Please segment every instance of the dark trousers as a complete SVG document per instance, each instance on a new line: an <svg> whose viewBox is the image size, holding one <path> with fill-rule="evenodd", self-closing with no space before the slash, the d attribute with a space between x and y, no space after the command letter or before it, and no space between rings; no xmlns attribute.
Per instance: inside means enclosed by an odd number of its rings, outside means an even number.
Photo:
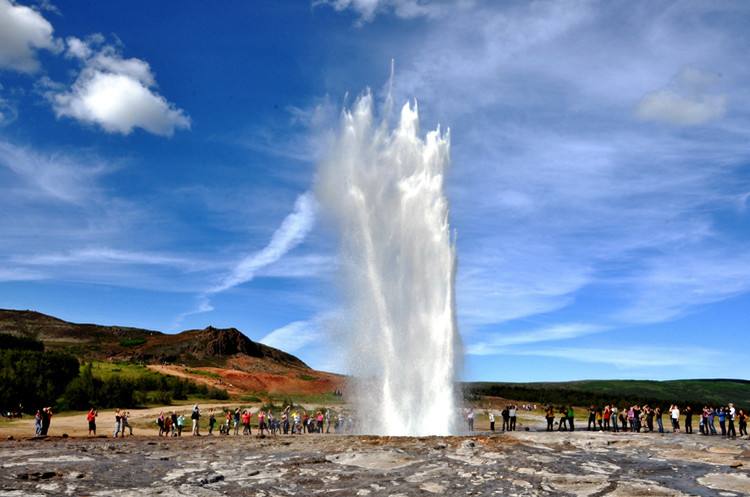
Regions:
<svg viewBox="0 0 750 497"><path fill-rule="evenodd" d="M516 419L518 419L514 416L510 418L510 431L515 431L516 427Z"/></svg>
<svg viewBox="0 0 750 497"><path fill-rule="evenodd" d="M575 430L574 425L574 417L571 416L571 417L566 418L568 419L569 429L570 431L574 431Z"/></svg>
<svg viewBox="0 0 750 497"><path fill-rule="evenodd" d="M729 419L728 422L728 426L727 437L736 438L736 433L733 419Z"/></svg>
<svg viewBox="0 0 750 497"><path fill-rule="evenodd" d="M491 421L490 424L490 430L494 432L495 430L495 421Z"/></svg>
<svg viewBox="0 0 750 497"><path fill-rule="evenodd" d="M546 418L547 422L547 431L553 431L554 419L554 417L548 417Z"/></svg>

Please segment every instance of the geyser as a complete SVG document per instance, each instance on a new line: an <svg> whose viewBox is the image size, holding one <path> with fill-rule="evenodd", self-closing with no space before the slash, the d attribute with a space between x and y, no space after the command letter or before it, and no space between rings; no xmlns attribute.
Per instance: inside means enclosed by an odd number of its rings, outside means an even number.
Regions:
<svg viewBox="0 0 750 497"><path fill-rule="evenodd" d="M456 256L448 220L448 203L443 190L444 175L450 159L449 132L431 131L421 138L417 105L404 104L396 128L389 127L386 103L385 117L376 122L372 95L368 92L342 113L340 127L319 169L317 192L323 211L331 215L340 233L342 279L348 314L346 338L351 372L355 379L354 391L360 432L382 435L442 435L456 433L458 425L454 385L461 348L456 326L454 284Z"/></svg>

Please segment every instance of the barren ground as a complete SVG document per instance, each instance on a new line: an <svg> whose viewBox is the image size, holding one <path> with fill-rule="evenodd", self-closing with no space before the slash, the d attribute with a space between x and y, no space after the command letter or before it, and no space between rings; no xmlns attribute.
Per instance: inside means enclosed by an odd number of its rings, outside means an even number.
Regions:
<svg viewBox="0 0 750 497"><path fill-rule="evenodd" d="M750 494L750 442L695 435L669 434L594 433L582 431L571 433L522 432L462 437L397 438L332 435L279 436L275 438L203 436L199 437L165 438L142 436L116 440L104 438L50 438L39 440L9 440L0 442L0 497L68 495L115 496L304 496L321 494L337 496L482 495L525 496L547 495L604 496L726 496Z"/></svg>

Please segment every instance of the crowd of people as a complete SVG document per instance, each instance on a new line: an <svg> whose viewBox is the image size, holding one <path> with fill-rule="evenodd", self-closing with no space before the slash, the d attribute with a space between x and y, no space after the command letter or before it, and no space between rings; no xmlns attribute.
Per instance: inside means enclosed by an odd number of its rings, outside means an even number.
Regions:
<svg viewBox="0 0 750 497"><path fill-rule="evenodd" d="M705 406L695 412L691 406L680 407L674 404L664 410L660 406L638 405L622 408L614 404L589 407L586 430L591 431L632 432L667 432L692 434L696 424L699 433L705 436L720 435L725 438L748 437L747 425L750 418L750 413L730 403L721 407ZM263 408L255 412L247 408L233 408L211 409L208 413L208 434L231 435L252 435L254 426L258 435L296 434L355 433L355 422L353 416L343 411L336 413L324 408L309 412L301 407L286 406L275 416L273 409ZM508 404L500 410L485 409L491 431L513 431L517 429L519 411L535 411L536 405L527 404L523 405ZM543 409L546 422L546 431L576 431L576 412L572 406L548 406ZM159 436L181 437L186 425L186 416L176 411L166 413L161 411L156 420ZM131 412L115 409L113 438L133 436L133 428L129 421ZM34 428L36 436L47 436L53 413L49 406L35 411ZM200 436L202 412L196 403L190 412L193 436ZM86 415L89 436L96 436L98 411L92 407ZM469 433L475 431L475 409L465 408L464 415ZM498 415L502 424L497 427L496 422Z"/></svg>
<svg viewBox="0 0 750 497"><path fill-rule="evenodd" d="M634 405L627 408L619 408L615 405L597 406L591 405L588 411L587 431L636 432L653 432L664 433L671 429L673 433L683 432L692 435L696 416L699 433L706 436L719 434L723 437L732 439L748 435L747 427L750 414L743 409L738 409L731 403L720 407L705 406L696 414L690 405L681 410L678 405L673 404L665 411L659 406L654 407L647 405ZM575 431L575 409L571 406L556 406L549 405L544 408L544 416L546 420L546 431ZM508 405L501 411L502 425L499 431L515 431L517 422L517 405ZM496 430L496 411L486 410L491 432ZM474 431L474 412L469 409L466 414L467 424L470 431ZM665 428L665 416L669 426ZM681 428L681 420L685 421Z"/></svg>
<svg viewBox="0 0 750 497"><path fill-rule="evenodd" d="M261 409L254 414L251 410L238 407L233 409L225 408L218 410L211 409L208 414L208 435L213 435L218 430L219 435L241 435L253 435L253 423L259 436L283 434L324 433L349 433L353 432L354 419L344 413L334 414L328 409L311 412L301 408L294 408L287 406L276 416L271 409ZM181 436L185 421L184 416L174 411L170 414L160 413L156 421L159 436ZM191 435L200 436L200 420L202 416L199 405L195 405L192 410L191 415L193 430Z"/></svg>
<svg viewBox="0 0 750 497"><path fill-rule="evenodd" d="M524 405L520 407L513 404L505 406L500 413L500 417L502 421L501 431L515 431L517 426L517 415L519 410L531 411L530 405ZM473 409L468 409L467 422L469 431L474 431L474 416ZM490 431L495 431L496 424L495 413L492 411L488 411L488 417L490 425Z"/></svg>

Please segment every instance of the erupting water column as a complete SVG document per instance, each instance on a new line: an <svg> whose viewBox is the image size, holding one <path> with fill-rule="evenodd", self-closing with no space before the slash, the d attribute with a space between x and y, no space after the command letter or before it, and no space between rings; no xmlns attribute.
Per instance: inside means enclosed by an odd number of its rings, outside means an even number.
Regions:
<svg viewBox="0 0 750 497"><path fill-rule="evenodd" d="M375 122L372 95L368 92L358 99L351 110L343 111L340 129L319 169L317 191L321 206L335 221L340 232L343 285L349 313L347 338L351 371L356 379L355 393L360 432L384 435L443 435L457 432L457 415L454 383L461 352L455 317L454 281L456 258L448 221L448 203L443 191L444 172L449 163L449 132L442 134L439 128L420 138L417 106L404 105L397 128L390 129L386 120Z"/></svg>

